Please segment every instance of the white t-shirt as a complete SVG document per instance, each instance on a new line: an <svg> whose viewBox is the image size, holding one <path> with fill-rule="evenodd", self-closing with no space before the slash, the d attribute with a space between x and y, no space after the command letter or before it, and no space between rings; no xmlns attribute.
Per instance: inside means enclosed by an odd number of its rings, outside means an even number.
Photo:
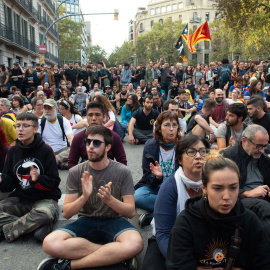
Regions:
<svg viewBox="0 0 270 270"><path fill-rule="evenodd" d="M82 117L78 114L72 114L72 118L69 120L68 120L70 123L71 127L79 122ZM86 128L83 128L79 129L72 129L73 133L73 135L75 135L81 131L85 129Z"/></svg>
<svg viewBox="0 0 270 270"><path fill-rule="evenodd" d="M239 100L235 101L231 100L233 99L226 98L226 102L230 105L236 103L242 103L243 105L243 102Z"/></svg>
<svg viewBox="0 0 270 270"><path fill-rule="evenodd" d="M57 122L51 123L48 121L46 121L42 136L45 143L49 144L52 148L54 152L57 152L66 147L67 147L67 144L66 137L64 141L63 139L63 135L58 119L55 121ZM66 136L70 135L68 134L73 134L72 129L70 123L67 119L63 117L63 125ZM41 118L39 121L39 127L38 131L41 135Z"/></svg>
<svg viewBox="0 0 270 270"><path fill-rule="evenodd" d="M169 149L171 150L166 151L161 147L160 146L159 163L159 164L162 169L163 175L163 179L169 177L174 173L175 169L175 148Z"/></svg>

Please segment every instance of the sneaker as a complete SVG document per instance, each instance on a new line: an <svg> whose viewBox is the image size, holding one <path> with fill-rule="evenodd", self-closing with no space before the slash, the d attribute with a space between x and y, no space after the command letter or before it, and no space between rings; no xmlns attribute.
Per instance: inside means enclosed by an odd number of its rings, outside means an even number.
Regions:
<svg viewBox="0 0 270 270"><path fill-rule="evenodd" d="M153 213L145 213L147 214L142 214L139 218L138 222L141 227L143 227L149 225L150 225L151 222L153 218Z"/></svg>
<svg viewBox="0 0 270 270"><path fill-rule="evenodd" d="M70 260L55 258L46 258L48 259L44 259L39 265L37 269L38 270L70 270L71 268L70 264Z"/></svg>
<svg viewBox="0 0 270 270"><path fill-rule="evenodd" d="M42 225L42 226L37 229L36 230L34 233L34 237L36 241L41 242L43 242L44 238L50 233L52 232L53 228L53 222L50 222L52 223Z"/></svg>

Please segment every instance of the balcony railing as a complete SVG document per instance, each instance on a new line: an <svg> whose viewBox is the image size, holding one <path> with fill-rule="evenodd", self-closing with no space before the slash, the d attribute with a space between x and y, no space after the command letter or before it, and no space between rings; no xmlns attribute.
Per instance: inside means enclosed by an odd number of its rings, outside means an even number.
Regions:
<svg viewBox="0 0 270 270"><path fill-rule="evenodd" d="M32 3L28 0L16 0L16 2L17 2L26 10L32 14L35 19L38 19L38 13L37 9L33 7Z"/></svg>
<svg viewBox="0 0 270 270"><path fill-rule="evenodd" d="M46 30L50 25L50 23L42 16L40 20L40 24L44 26ZM54 27L51 27L49 31L50 32L56 37L58 37L58 33L55 29Z"/></svg>
<svg viewBox="0 0 270 270"><path fill-rule="evenodd" d="M44 3L47 4L47 7L48 5L55 14L56 12L55 4L54 6L51 0L45 0Z"/></svg>
<svg viewBox="0 0 270 270"><path fill-rule="evenodd" d="M190 22L199 23L201 22L201 17L195 16L191 18L190 17Z"/></svg>
<svg viewBox="0 0 270 270"><path fill-rule="evenodd" d="M21 35L12 30L8 27L2 24L0 24L0 40L1 38L1 37L6 39L10 41L12 44L9 45L19 46L29 50L36 54L39 54L38 50L38 46L33 42L29 40ZM58 57L57 57L53 55L49 52L46 52L45 57L53 62L59 63L58 62Z"/></svg>

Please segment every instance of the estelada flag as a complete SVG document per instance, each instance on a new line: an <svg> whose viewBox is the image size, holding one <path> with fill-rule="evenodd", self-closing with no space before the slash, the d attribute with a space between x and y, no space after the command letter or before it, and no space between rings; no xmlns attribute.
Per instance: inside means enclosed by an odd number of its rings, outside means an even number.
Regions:
<svg viewBox="0 0 270 270"><path fill-rule="evenodd" d="M175 47L179 52L179 57L183 57L182 58L187 64L187 60L184 54L184 46L182 40L182 36L180 36L175 46Z"/></svg>
<svg viewBox="0 0 270 270"><path fill-rule="evenodd" d="M103 60L102 58L102 62L105 69L106 67L106 65L104 61Z"/></svg>
<svg viewBox="0 0 270 270"><path fill-rule="evenodd" d="M196 51L195 46L197 44L201 41L205 40L207 41L211 41L210 31L208 25L207 21L201 25L193 34L190 38L190 46L192 50L191 52L195 52Z"/></svg>
<svg viewBox="0 0 270 270"><path fill-rule="evenodd" d="M189 44L190 35L189 31L188 24L187 24L182 33L183 39L187 42L185 43Z"/></svg>

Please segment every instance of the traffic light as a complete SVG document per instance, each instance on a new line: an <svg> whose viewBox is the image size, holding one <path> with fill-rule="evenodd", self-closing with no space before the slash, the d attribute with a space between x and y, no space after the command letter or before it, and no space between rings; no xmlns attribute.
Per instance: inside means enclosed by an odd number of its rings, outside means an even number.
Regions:
<svg viewBox="0 0 270 270"><path fill-rule="evenodd" d="M44 57L41 53L40 56L40 65L44 65Z"/></svg>
<svg viewBox="0 0 270 270"><path fill-rule="evenodd" d="M118 13L119 15L118 9L115 9L114 12L114 20L118 20Z"/></svg>

